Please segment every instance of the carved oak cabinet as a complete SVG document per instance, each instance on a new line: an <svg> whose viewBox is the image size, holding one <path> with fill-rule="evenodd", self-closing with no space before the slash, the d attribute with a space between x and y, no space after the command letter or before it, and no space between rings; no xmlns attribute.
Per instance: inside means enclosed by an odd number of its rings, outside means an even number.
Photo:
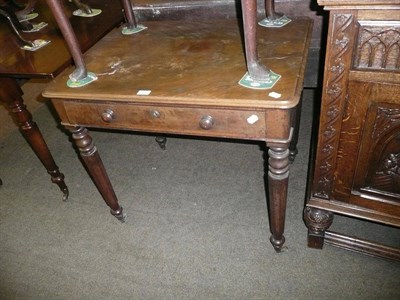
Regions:
<svg viewBox="0 0 400 300"><path fill-rule="evenodd" d="M395 247L389 247L372 242L326 231L332 223L335 213L372 221L400 228L400 0L319 0L318 3L330 11L322 98L317 145L315 150L306 207L304 213L305 222L308 228L308 247L322 248L324 242L356 251L400 260L400 250Z"/></svg>

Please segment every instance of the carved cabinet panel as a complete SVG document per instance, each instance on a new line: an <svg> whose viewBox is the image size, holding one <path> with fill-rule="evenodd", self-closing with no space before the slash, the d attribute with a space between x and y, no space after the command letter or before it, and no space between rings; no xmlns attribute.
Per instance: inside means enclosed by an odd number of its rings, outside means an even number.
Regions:
<svg viewBox="0 0 400 300"><path fill-rule="evenodd" d="M320 0L330 12L329 24L318 137L315 147L310 184L304 218L309 231L309 247L322 248L326 231L332 222L336 213L390 225L400 228L400 20L400 5L394 1L386 0L378 1L356 1ZM344 241L347 249L369 250L370 246L350 245L348 239L326 233L328 239L337 239L332 244L338 245ZM400 249L395 249L389 254L400 260ZM373 249L374 255L383 256L384 251L378 247Z"/></svg>
<svg viewBox="0 0 400 300"><path fill-rule="evenodd" d="M359 69L382 70L400 70L400 62L399 58L400 54L400 21L359 21L359 30L358 41L354 66Z"/></svg>
<svg viewBox="0 0 400 300"><path fill-rule="evenodd" d="M400 215L400 114L400 106L389 103L373 103L370 107L368 111L366 120L368 120L362 136L360 152L358 158L356 173L354 179L353 194L368 197L381 199L387 202L393 202L395 212Z"/></svg>

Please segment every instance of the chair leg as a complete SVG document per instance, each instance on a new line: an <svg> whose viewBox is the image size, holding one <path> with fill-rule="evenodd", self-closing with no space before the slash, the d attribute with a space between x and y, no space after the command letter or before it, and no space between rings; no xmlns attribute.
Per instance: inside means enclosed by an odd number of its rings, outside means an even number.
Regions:
<svg viewBox="0 0 400 300"><path fill-rule="evenodd" d="M124 9L124 15L126 20L127 26L127 28L132 29L137 27L137 23L135 17L133 13L132 6L130 0L121 0L121 3Z"/></svg>
<svg viewBox="0 0 400 300"><path fill-rule="evenodd" d="M270 20L275 20L280 18L284 15L281 13L277 13L275 10L275 1L273 0L265 0L266 17Z"/></svg>
<svg viewBox="0 0 400 300"><path fill-rule="evenodd" d="M257 20L257 1L253 0L241 0L243 16L243 20L244 36L245 43L246 61L248 73L253 80L261 82L265 82L270 80L271 71L261 64L258 59L257 46L256 34Z"/></svg>

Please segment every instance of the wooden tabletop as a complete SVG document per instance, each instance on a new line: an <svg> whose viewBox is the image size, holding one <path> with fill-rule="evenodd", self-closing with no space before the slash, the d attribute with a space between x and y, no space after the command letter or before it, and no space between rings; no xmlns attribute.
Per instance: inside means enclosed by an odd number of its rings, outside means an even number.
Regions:
<svg viewBox="0 0 400 300"><path fill-rule="evenodd" d="M240 21L234 20L184 21L156 21L144 23L149 29L130 36L123 36L120 29L113 30L85 54L88 70L97 74L98 80L84 87L78 88L70 88L66 86L67 77L74 69L69 68L54 80L44 92L45 97L67 99L92 99L98 101L119 101L123 102L172 104L177 105L197 105L254 108L290 108L296 106L300 98L312 25L312 21L308 17L294 20L283 28L266 28L258 26L258 43L260 61L282 77L271 90L260 90L245 88L237 84L246 71L242 33L240 29ZM136 95L139 90L151 90L150 95L143 96ZM271 91L281 94L278 99L268 96Z"/></svg>
<svg viewBox="0 0 400 300"><path fill-rule="evenodd" d="M39 13L39 16L30 22L35 23L45 22L50 25L36 33L21 33L26 40L44 39L52 42L41 49L33 52L20 49L20 45L17 39L12 33L5 21L0 21L0 76L5 77L28 78L48 78L54 77L72 62L67 46L49 9L44 1L37 1L35 12ZM85 51L98 41L102 37L112 29L120 24L123 19L120 3L113 0L86 0L84 2L93 8L97 8L103 11L100 15L90 18L85 18L73 16L72 12L78 8L67 1L63 1L66 13L69 17L83 51Z"/></svg>

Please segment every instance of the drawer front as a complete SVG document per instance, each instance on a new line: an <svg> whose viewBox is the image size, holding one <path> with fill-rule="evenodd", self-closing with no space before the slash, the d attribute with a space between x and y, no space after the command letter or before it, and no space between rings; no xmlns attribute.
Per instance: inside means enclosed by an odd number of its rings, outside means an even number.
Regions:
<svg viewBox="0 0 400 300"><path fill-rule="evenodd" d="M265 137L265 115L264 111L233 110L200 108L159 106L155 105L147 106L131 104L111 103L79 102L69 101L64 103L67 120L61 120L72 125L80 125L84 126L121 129L142 131L172 133L194 135L224 137L230 137L248 139L259 139L263 140Z"/></svg>

